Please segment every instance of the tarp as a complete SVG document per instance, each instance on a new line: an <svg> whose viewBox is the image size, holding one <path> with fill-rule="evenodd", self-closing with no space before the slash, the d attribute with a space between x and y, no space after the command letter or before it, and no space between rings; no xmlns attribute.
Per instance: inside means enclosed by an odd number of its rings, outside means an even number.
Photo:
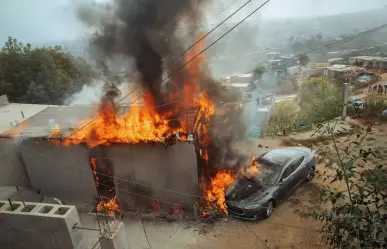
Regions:
<svg viewBox="0 0 387 249"><path fill-rule="evenodd" d="M364 75L364 76L357 77L360 79L369 79L373 77L371 76Z"/></svg>

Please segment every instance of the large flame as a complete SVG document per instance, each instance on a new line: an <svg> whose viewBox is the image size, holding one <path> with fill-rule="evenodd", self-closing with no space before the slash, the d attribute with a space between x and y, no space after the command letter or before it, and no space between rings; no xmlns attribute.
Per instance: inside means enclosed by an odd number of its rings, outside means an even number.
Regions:
<svg viewBox="0 0 387 249"><path fill-rule="evenodd" d="M207 202L207 208L212 209L218 209L223 212L227 214L227 208L225 205L225 192L228 186L230 186L235 180L237 176L238 175L229 170L220 170L214 177L210 179L210 184L206 191L205 190L205 195ZM216 206L213 205L216 204Z"/></svg>
<svg viewBox="0 0 387 249"><path fill-rule="evenodd" d="M182 121L179 128L171 128L168 121L169 116L166 115L162 116L158 114L152 106L146 104L143 107L131 106L125 114L121 116L117 116L114 109L108 107L98 112L97 116L94 120L89 119L85 119L78 124L79 129L65 138L63 139L57 139L62 133L57 129L48 137L55 143L66 146L72 144L86 143L91 148L103 144L108 145L112 143L128 143L151 142L163 142L165 138L165 134L172 134L178 132L185 132Z"/></svg>

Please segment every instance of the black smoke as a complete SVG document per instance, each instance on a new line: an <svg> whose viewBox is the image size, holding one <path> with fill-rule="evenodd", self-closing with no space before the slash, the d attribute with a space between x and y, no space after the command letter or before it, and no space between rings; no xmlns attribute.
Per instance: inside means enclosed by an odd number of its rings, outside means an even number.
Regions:
<svg viewBox="0 0 387 249"><path fill-rule="evenodd" d="M106 59L116 56L126 56L129 58L134 58L135 69L140 73L140 80L142 84L150 93L155 100L156 104L161 104L165 101L165 97L162 92L163 73L171 74L173 71L184 63L183 57L176 60L175 57L181 53L189 44L181 44L177 36L178 26L182 20L189 29L194 29L200 23L201 9L205 2L210 0L114 0L110 5L97 5L80 8L79 15L82 20L97 30L91 39L91 43L97 51L99 64L104 72L107 72ZM177 88L183 84L184 70L179 73L174 73L171 78Z"/></svg>
<svg viewBox="0 0 387 249"><path fill-rule="evenodd" d="M117 56L134 60L134 69L140 73L140 82L153 98L156 106L169 102L167 93L176 92L182 92L187 75L187 68L183 68L176 73L177 69L185 63L184 56L177 58L182 52L200 38L199 34L195 32L181 40L180 32L189 33L202 24L201 16L208 0L115 0L109 5L99 5L83 7L79 13L81 20L97 30L91 37L91 44L94 48L93 52L106 75L108 71L107 61ZM221 128L218 122L210 122L209 127L212 139L210 151L210 157L216 160L211 165L222 164L226 161L235 161L238 165L241 159L233 153L230 146L236 135L229 135L237 131L244 133L246 128L238 115L234 117L230 114L229 121ZM238 101L242 98L236 91L220 87L212 77L205 65L201 70L199 78L196 83L200 89L205 90L212 89L205 92L217 107L225 103ZM110 91L110 95L100 102L112 105L112 100L116 98L115 91ZM184 23L185 30L181 31L180 23ZM168 74L170 80L161 82ZM158 108L158 112L169 111ZM171 104L164 107L174 108ZM241 111L234 111L235 115Z"/></svg>

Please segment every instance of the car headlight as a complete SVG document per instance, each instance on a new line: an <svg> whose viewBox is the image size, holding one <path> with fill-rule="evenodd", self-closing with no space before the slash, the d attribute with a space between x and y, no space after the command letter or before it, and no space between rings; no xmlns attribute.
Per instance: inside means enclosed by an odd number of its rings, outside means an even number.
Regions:
<svg viewBox="0 0 387 249"><path fill-rule="evenodd" d="M253 205L248 205L244 208L249 209L256 209L261 207L261 204L251 204Z"/></svg>

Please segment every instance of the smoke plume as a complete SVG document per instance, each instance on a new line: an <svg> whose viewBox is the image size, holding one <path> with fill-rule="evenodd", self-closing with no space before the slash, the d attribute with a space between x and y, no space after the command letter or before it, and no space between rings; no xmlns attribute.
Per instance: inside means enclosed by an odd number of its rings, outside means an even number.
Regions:
<svg viewBox="0 0 387 249"><path fill-rule="evenodd" d="M109 73L109 61L118 56L133 60L133 67L139 74L139 82L153 99L156 106L169 102L167 98L170 93L184 92L183 87L186 77L190 76L187 68L183 68L176 73L177 68L181 67L185 62L183 56L176 58L183 51L198 39L197 34L181 39L177 38L182 27L191 32L201 24L202 9L209 0L114 0L111 4L86 6L80 9L79 14L81 20L96 30L91 39L91 44L94 48L93 53L105 75ZM234 131L246 129L238 120L230 120L223 129L216 129L219 122L212 123L209 128L214 136L211 143L211 157L219 159L215 164L221 164L237 157L231 150L230 145L232 139L229 135L231 125ZM200 75L194 82L202 89L216 89L206 92L214 103L237 101L238 96L224 88L220 88L207 69L205 67L198 70ZM113 94L102 100L102 105L112 104L111 100L115 99L117 96ZM163 79L169 74L169 80L163 83ZM158 108L158 112L169 111ZM168 108L175 108L168 104ZM223 133L218 136L217 131ZM186 45L184 41L190 41ZM237 164L241 160L237 159Z"/></svg>
<svg viewBox="0 0 387 249"><path fill-rule="evenodd" d="M164 99L161 82L164 72L170 73L183 64L183 57L178 60L174 60L175 56L184 50L184 46L179 42L176 36L176 30L182 21L186 27L195 27L200 20L201 10L201 6L209 0L165 0L161 1L149 0L115 0L110 4L89 6L81 8L79 15L82 20L96 30L91 42L97 49L99 64L106 72L106 58L111 58L117 55L124 55L130 58L134 58L135 69L141 74L140 82L149 92L157 104L161 104ZM170 80L182 84L181 78L184 72L177 74L173 74ZM167 67L166 71L162 67Z"/></svg>

